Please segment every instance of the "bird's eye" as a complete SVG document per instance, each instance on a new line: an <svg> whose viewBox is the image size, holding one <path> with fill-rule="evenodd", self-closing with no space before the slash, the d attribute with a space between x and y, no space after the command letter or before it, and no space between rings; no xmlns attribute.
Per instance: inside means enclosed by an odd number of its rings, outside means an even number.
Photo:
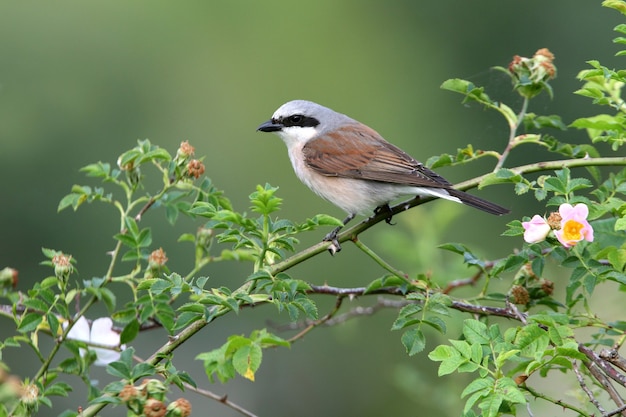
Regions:
<svg viewBox="0 0 626 417"><path fill-rule="evenodd" d="M289 121L293 124L295 125L299 125L303 121L304 117L301 115L296 114L289 117Z"/></svg>
<svg viewBox="0 0 626 417"><path fill-rule="evenodd" d="M282 120L282 124L286 127L315 127L319 125L319 121L312 117L306 116L302 114L294 114L289 116L285 116Z"/></svg>

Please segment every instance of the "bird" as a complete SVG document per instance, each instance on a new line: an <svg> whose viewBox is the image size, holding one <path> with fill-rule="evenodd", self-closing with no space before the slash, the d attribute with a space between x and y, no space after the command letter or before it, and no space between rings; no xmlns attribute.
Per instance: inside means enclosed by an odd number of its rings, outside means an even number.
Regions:
<svg viewBox="0 0 626 417"><path fill-rule="evenodd" d="M281 105L273 114L271 119L258 126L257 131L276 133L287 146L290 161L297 177L315 193L347 213L342 225L336 228L325 236L323 240L332 242L331 255L342 249L336 237L340 230L357 215L368 215L373 209L376 214L389 209L390 202L404 196L423 196L441 198L470 206L494 215L508 214L509 209L454 188L450 182L396 146L387 141L374 129L346 115L311 101L303 100L294 100Z"/></svg>

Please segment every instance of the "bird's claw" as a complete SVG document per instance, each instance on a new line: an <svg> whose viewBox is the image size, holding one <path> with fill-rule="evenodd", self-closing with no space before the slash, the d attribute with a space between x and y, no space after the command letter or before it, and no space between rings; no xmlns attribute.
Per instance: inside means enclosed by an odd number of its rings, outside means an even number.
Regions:
<svg viewBox="0 0 626 417"><path fill-rule="evenodd" d="M387 217L385 218L385 222L390 225L394 225L397 223L392 223L393 214L389 205L388 204L384 204L374 209L374 215L376 216L382 213L387 213Z"/></svg>
<svg viewBox="0 0 626 417"><path fill-rule="evenodd" d="M336 253L341 251L341 246L338 241L337 236L338 233L341 228L335 228L323 238L323 241L326 241L331 243L331 244L328 248L329 254L333 255Z"/></svg>

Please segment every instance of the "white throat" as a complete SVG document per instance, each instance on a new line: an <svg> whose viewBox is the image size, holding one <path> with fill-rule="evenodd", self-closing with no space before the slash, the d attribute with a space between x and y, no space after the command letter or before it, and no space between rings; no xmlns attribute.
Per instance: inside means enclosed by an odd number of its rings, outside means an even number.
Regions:
<svg viewBox="0 0 626 417"><path fill-rule="evenodd" d="M306 127L292 126L290 127L285 127L280 131L275 133L279 134L278 135L284 142L290 150L294 146L302 147L304 144L314 137L319 133L315 127Z"/></svg>

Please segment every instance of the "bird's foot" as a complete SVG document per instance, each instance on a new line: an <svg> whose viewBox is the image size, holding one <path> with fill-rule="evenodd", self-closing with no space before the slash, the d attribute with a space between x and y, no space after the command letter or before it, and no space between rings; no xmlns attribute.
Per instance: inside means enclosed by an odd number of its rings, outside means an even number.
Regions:
<svg viewBox="0 0 626 417"><path fill-rule="evenodd" d="M337 227L334 229L323 238L323 241L327 241L332 243L331 244L328 248L329 254L333 255L336 253L341 251L341 246L338 241L337 236L338 232L340 231L342 227Z"/></svg>
<svg viewBox="0 0 626 417"><path fill-rule="evenodd" d="M384 204L374 209L374 215L377 216L381 214L382 213L386 213L387 215L385 222L390 225L394 225L397 223L392 223L393 214L391 209L389 205L388 204Z"/></svg>

